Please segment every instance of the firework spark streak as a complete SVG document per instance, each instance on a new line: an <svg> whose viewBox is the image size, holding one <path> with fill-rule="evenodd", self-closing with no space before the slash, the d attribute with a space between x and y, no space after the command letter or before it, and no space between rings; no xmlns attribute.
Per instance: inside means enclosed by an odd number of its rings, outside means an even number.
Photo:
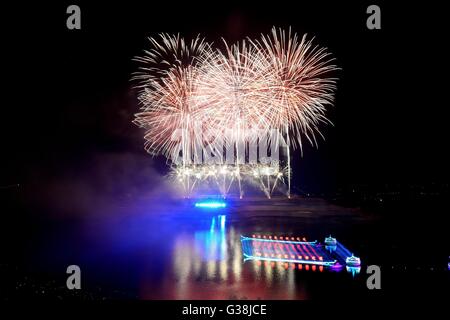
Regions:
<svg viewBox="0 0 450 320"><path fill-rule="evenodd" d="M189 42L178 36L163 34L158 39L150 38L151 49L144 52L143 56L135 59L141 64L139 70L133 77L138 83L141 112L137 113L134 122L145 130L145 150L154 155L162 154L172 161L172 177L183 185L185 195L189 196L200 183L211 183L216 185L224 197L228 194L232 185L237 182L240 198L243 194L243 181L258 185L269 198L280 184L287 184L286 195L290 196L290 149L302 148L302 138L317 146L316 133L323 138L319 130L322 123L330 123L325 114L326 108L333 103L336 79L328 75L338 69L326 49L313 45L313 39L307 39L306 35L300 38L293 32L273 29L271 34L255 40L247 39L231 46L223 40L223 50L216 49L199 37ZM272 151L280 148L284 149L283 161L265 159L269 144ZM258 145L259 157L252 157L250 150L251 144Z"/></svg>

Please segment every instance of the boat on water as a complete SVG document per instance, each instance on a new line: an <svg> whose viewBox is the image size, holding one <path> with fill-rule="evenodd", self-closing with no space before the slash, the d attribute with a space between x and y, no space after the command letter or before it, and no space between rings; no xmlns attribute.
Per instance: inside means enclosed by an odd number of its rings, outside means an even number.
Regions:
<svg viewBox="0 0 450 320"><path fill-rule="evenodd" d="M324 242L326 246L336 246L337 242L336 238L331 237L331 235L328 237L326 237Z"/></svg>
<svg viewBox="0 0 450 320"><path fill-rule="evenodd" d="M347 266L353 267L357 267L361 265L361 261L359 257L356 257L352 254L351 256L346 258L346 262Z"/></svg>

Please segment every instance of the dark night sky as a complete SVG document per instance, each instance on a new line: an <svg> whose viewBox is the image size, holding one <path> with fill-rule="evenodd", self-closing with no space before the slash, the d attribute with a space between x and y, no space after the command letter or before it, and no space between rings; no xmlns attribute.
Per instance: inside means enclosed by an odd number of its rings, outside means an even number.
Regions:
<svg viewBox="0 0 450 320"><path fill-rule="evenodd" d="M306 148L303 159L296 160L296 183L307 189L319 190L334 186L355 183L417 183L448 180L446 96L447 90L443 78L447 73L447 55L443 10L435 6L423 7L407 2L394 6L376 1L355 3L327 4L316 1L274 2L268 4L242 5L219 2L213 4L187 3L180 5L169 2L155 6L152 1L119 1L114 4L110 2L72 1L80 5L82 13L82 31L68 31L65 26L65 9L70 3L28 5L21 3L4 8L2 18L4 80L2 127L2 169L1 184L24 183L39 179L87 170L93 155L101 153L125 153L143 156L142 132L130 122L138 106L129 79L136 66L130 59L147 46L146 36L155 36L158 32L181 33L187 37L200 33L212 41L219 42L221 36L230 41L269 32L272 26L291 27L297 32L316 36L317 43L332 51L340 68L336 104L329 114L335 126L324 128L326 142L320 142L319 149ZM382 11L382 30L370 31L365 26L367 4L378 3ZM165 167L163 161L155 161L160 171Z"/></svg>

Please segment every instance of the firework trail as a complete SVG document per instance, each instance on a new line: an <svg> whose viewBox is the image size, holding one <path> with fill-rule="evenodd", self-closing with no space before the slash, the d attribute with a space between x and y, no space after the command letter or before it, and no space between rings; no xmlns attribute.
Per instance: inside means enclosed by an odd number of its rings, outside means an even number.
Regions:
<svg viewBox="0 0 450 320"><path fill-rule="evenodd" d="M210 45L198 37L189 43L179 36L173 36L162 34L159 41L154 38L148 38L153 48L146 51L144 56L135 58L141 65L139 71L135 73L133 79L139 81L137 87L140 91L139 100L143 106L141 112L137 114L134 123L146 129L145 138L146 142L145 147L148 152L155 155L160 154L170 158L181 149L186 150L195 147L195 138L194 131L195 121L199 120L197 114L202 108L200 101L196 96L198 71L196 67L197 59L210 50ZM181 144L177 139L178 132Z"/></svg>
<svg viewBox="0 0 450 320"><path fill-rule="evenodd" d="M273 27L271 37L262 36L260 40L251 43L258 48L259 57L269 68L264 72L268 76L264 79L269 87L269 94L266 106L269 110L272 127L281 129L287 136L291 130L295 139L291 140L294 148L298 145L302 146L301 137L305 136L310 143L317 145L315 133L321 134L318 127L321 122L326 123L330 121L325 117L326 106L333 103L336 79L326 76L337 69L325 48L321 48L312 44L313 39L308 40L305 34L300 41L297 35L289 30L287 34L282 30L277 30Z"/></svg>
<svg viewBox="0 0 450 320"><path fill-rule="evenodd" d="M151 49L144 52L144 56L134 59L140 63L139 71L132 78L138 82L139 97L142 107L133 122L145 129L145 149L152 154L161 154L172 160L182 154L181 161L174 163L173 176L180 180L189 194L200 181L211 179L218 184L222 194L226 194L234 180L238 182L241 198L242 194L241 181L250 177L257 178L268 198L279 182L287 182L290 190L290 148L302 147L302 138L306 138L312 145L317 145L316 133L322 136L319 129L322 123L330 123L325 114L327 106L333 104L336 78L329 77L330 73L338 69L326 49L313 45L313 39L307 39L306 35L300 38L293 32L273 29L271 34L256 40L247 39L231 46L223 40L224 50L213 49L211 44L198 37L188 43L182 37L162 34L159 39L150 38ZM275 128L280 134L270 142L277 145L283 140L287 147L287 163L283 167L279 164L245 164L245 152L237 146L256 141L260 136L267 136ZM194 164L209 154L214 153L221 164L224 145L235 146L236 152L232 168L214 163Z"/></svg>

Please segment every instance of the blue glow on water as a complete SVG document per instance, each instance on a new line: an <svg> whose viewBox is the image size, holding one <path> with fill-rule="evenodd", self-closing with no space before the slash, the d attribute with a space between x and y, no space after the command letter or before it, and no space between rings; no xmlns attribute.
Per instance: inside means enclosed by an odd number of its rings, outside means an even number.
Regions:
<svg viewBox="0 0 450 320"><path fill-rule="evenodd" d="M212 208L210 209L224 208L226 207L226 203L221 201L200 201L202 202L197 202L195 203L195 207L200 208Z"/></svg>
<svg viewBox="0 0 450 320"><path fill-rule="evenodd" d="M358 274L360 273L361 267L357 267L347 266L346 267L347 272L351 273L353 277Z"/></svg>
<svg viewBox="0 0 450 320"><path fill-rule="evenodd" d="M220 217L220 229L222 233L225 231L225 227L226 217L225 215L218 216Z"/></svg>
<svg viewBox="0 0 450 320"><path fill-rule="evenodd" d="M211 218L211 222L209 230L204 230L195 232L195 244L196 252L201 256L204 261L222 261L226 258L227 254L226 227L226 215L219 215Z"/></svg>

